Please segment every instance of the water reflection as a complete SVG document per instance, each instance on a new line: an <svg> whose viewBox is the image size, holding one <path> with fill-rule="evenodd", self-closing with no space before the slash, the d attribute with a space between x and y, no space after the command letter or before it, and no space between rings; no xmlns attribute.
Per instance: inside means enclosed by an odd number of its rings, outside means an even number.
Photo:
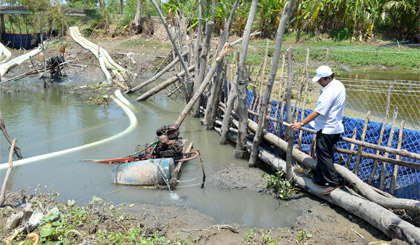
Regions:
<svg viewBox="0 0 420 245"><path fill-rule="evenodd" d="M119 203L137 202L158 205L177 205L191 207L214 218L219 222L246 224L250 226L269 227L287 226L292 224L299 213L297 207L279 207L278 202L271 197L248 191L223 191L208 185L201 190L199 184L202 174L199 160L190 161L183 170L181 180L186 180L175 191L179 199L171 198L170 192L129 186L111 184L111 165L80 161L84 159L99 159L125 156L133 152L136 145L153 141L156 137L155 130L164 124L174 122L185 103L183 99L177 100L169 99L164 95L159 95L144 103L135 103L139 124L135 131L128 135L98 146L33 163L15 168L8 188L15 191L23 188L29 191L34 191L38 184L46 191L60 193L60 200L74 199L79 202L89 202L94 195ZM25 157L66 149L106 138L124 130L128 125L128 118L119 108L112 104L108 107L98 107L83 103L78 96L61 89L59 85L46 89L42 89L42 83L33 83L29 87L27 83L22 92L0 97L0 105L10 135L14 138L18 138L18 144ZM234 148L229 145L223 146L218 143L219 137L216 132L205 130L197 119L189 117L184 122L181 129L182 136L195 142L195 147L200 149L205 160L206 173L209 175L223 168L230 163L247 166L247 162L233 159ZM8 154L8 143L1 137L1 162L7 162ZM0 177L4 177L5 171L0 171ZM131 102L138 96L132 95ZM23 87L20 82L14 85Z"/></svg>
<svg viewBox="0 0 420 245"><path fill-rule="evenodd" d="M395 109L398 109L398 120L405 120L408 127L415 129L420 129L420 118L419 114L420 100L420 73L399 73L388 71L365 71L367 72L349 73L338 74L338 78L345 84L347 94L347 98L345 115L352 117L365 118L367 112L370 111L373 118L382 121L386 113L387 98L389 89L391 86L390 107L389 114L391 119Z"/></svg>

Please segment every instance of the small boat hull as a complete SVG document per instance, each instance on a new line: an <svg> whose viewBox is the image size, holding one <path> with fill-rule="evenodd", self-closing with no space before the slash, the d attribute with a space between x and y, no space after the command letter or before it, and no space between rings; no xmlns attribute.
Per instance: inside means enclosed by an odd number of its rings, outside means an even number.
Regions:
<svg viewBox="0 0 420 245"><path fill-rule="evenodd" d="M174 160L171 158L162 158L158 159L151 159L139 161L130 162L122 164L118 164L113 166L111 173L113 183L119 184L132 185L147 186L166 185L165 179L170 181L171 177L171 170L174 165Z"/></svg>

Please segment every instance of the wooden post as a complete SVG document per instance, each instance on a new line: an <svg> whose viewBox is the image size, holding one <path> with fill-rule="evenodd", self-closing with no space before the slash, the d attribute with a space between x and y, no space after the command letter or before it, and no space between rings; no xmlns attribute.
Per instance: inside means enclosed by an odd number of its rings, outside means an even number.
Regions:
<svg viewBox="0 0 420 245"><path fill-rule="evenodd" d="M263 109L260 115L260 119L258 123L258 129L255 135L253 143L253 147L249 161L249 167L255 167L258 155L258 146L259 146L263 130L263 125L265 124L265 120L267 108L267 103L270 99L272 88L276 75L280 56L281 52L281 49L285 27L291 16L297 0L291 0L286 3L283 11L278 28L276 37L276 41L274 53L272 60L271 68L266 90L264 96L262 105Z"/></svg>
<svg viewBox="0 0 420 245"><path fill-rule="evenodd" d="M396 187L397 178L398 172L398 165L394 165L394 168L391 183L390 193L393 195L394 195ZM403 120L400 125L399 132L398 140L397 149L401 149L401 147L403 139L403 133L405 121ZM399 155L396 155L396 160L399 160Z"/></svg>
<svg viewBox="0 0 420 245"><path fill-rule="evenodd" d="M202 45L201 46L202 40L202 21L203 23L202 14L202 0L198 0L199 14L198 19L199 19L197 35L195 47L195 65L197 68L197 70L194 82L194 89L197 89L200 85L200 77L199 75L201 71L201 69L207 69L207 64L205 63L200 63L201 59ZM200 113L200 100L198 100L194 106L193 116L195 117L199 117Z"/></svg>
<svg viewBox="0 0 420 245"><path fill-rule="evenodd" d="M260 96L261 95L256 92L257 91L257 87L259 88L261 86L261 81L258 80L261 69L263 65L263 62L259 67L259 68L255 77L253 85L253 100L250 106L250 109L253 111L255 111L256 104L258 103L258 99ZM261 89L258 89L258 90L259 91Z"/></svg>
<svg viewBox="0 0 420 245"><path fill-rule="evenodd" d="M328 64L329 58L329 54L330 48L328 47L326 51L326 58L325 63Z"/></svg>
<svg viewBox="0 0 420 245"><path fill-rule="evenodd" d="M181 125L183 121L187 115L194 104L198 99L204 91L211 79L218 66L218 65L227 53L229 45L230 44L226 43L223 50L220 54L215 60L215 61L212 65L209 72L200 86L195 92L194 96L191 99L180 114L178 118L175 123L179 125Z"/></svg>
<svg viewBox="0 0 420 245"><path fill-rule="evenodd" d="M214 22L209 21L211 22L207 22L206 26L206 30L205 39L204 45L200 55L200 67L198 73L198 77L195 81L194 89L196 90L200 87L203 80L205 76L208 66L208 55L210 47L211 34L213 30L214 24ZM200 101L198 100L194 107L194 109L193 113L194 117L199 117L200 113Z"/></svg>
<svg viewBox="0 0 420 245"><path fill-rule="evenodd" d="M151 89L146 92L137 98L136 97L136 101L142 101L146 100L150 97L156 94L162 90L166 88L177 81L179 81L179 77L183 77L185 76L185 72L183 70L182 72L175 75ZM194 66L190 66L188 71L192 71L196 68Z"/></svg>
<svg viewBox="0 0 420 245"><path fill-rule="evenodd" d="M392 84L391 84L388 90L387 99L386 109L386 113L384 121L382 124L380 134L377 145L381 146L385 129L386 124L387 126L388 117L389 119L390 102L392 86ZM373 164L373 169L368 181L369 184L372 184L373 179L376 173L378 166L378 162L376 159ZM376 150L376 155L378 156L380 152L379 150Z"/></svg>
<svg viewBox="0 0 420 245"><path fill-rule="evenodd" d="M3 133L7 141L12 145L12 141L6 130L6 128L2 115L1 110L0 112L0 129ZM22 155L20 148L16 146L13 146L14 151L19 160L23 158Z"/></svg>
<svg viewBox="0 0 420 245"><path fill-rule="evenodd" d="M283 102L282 88L283 78L285 62L285 55L283 55L282 63L282 67L281 72L279 83L278 96L277 105L275 111L275 119L279 119L278 117L280 106L280 104L283 108ZM281 128L282 124L280 123L274 123L274 127L273 131L275 135L277 131L277 126L278 124ZM283 121L283 118L280 118L280 121Z"/></svg>
<svg viewBox="0 0 420 245"><path fill-rule="evenodd" d="M155 81L166 72L170 69L179 61L179 57L177 57L171 61L167 66L150 78L144 82L132 88L127 90L125 93L126 94L135 92L152 83ZM189 52L190 51L186 51L182 54L180 55L184 56L187 55Z"/></svg>
<svg viewBox="0 0 420 245"><path fill-rule="evenodd" d="M4 40L5 36L5 23L4 14L0 14L0 42Z"/></svg>
<svg viewBox="0 0 420 245"><path fill-rule="evenodd" d="M395 130L394 129L394 128L398 114L398 110L399 109L395 108L392 122L391 127L390 135L387 143L387 147L391 147ZM382 162L381 171L380 181L380 185L379 189L382 190L384 190L386 185L385 181L386 169L386 162ZM388 157L389 153L385 153L384 157Z"/></svg>
<svg viewBox="0 0 420 245"><path fill-rule="evenodd" d="M221 135L220 142L221 144L225 144L227 139L227 135L229 130L229 125L233 107L234 103L237 98L237 83L239 76L239 66L237 66L238 68L234 79L231 83L231 89L228 98L228 102L227 102L225 111L221 128Z"/></svg>
<svg viewBox="0 0 420 245"><path fill-rule="evenodd" d="M239 127L237 140L235 152L234 157L238 159L242 159L244 155L245 150L246 136L248 135L247 130L248 111L247 102L247 88L249 80L249 72L246 68L245 62L247 54L252 26L254 22L255 15L257 10L258 0L252 0L252 2L249 13L243 36L239 61L239 68L238 91L238 101Z"/></svg>
<svg viewBox="0 0 420 245"><path fill-rule="evenodd" d="M218 88L220 88L220 83L219 85L220 78L223 68L223 59L219 64L217 68L216 77L211 87L211 90L210 95L208 99L204 117L203 120L204 125L208 126L210 115L212 110L217 108L217 104L215 101L215 95ZM220 53L222 48L225 44L227 41L229 36L229 32L233 21L233 16L238 6L240 0L236 0L230 14L228 21L225 23L224 30L220 36L219 41L218 48L216 52L216 56Z"/></svg>
<svg viewBox="0 0 420 245"><path fill-rule="evenodd" d="M266 48L265 53L263 65L261 77L259 80L260 80L259 93L259 98L258 103L256 107L257 108L257 112L261 113L262 97L262 93L264 85L265 79L265 73L266 65L268 57L269 40L267 40Z"/></svg>
<svg viewBox="0 0 420 245"><path fill-rule="evenodd" d="M293 49L289 48L287 53L288 57L288 75L287 86L286 103L287 117L287 121L289 124L293 123L293 117L291 107L291 101L293 81ZM294 130L290 127L288 127L287 130L287 138L288 146L287 144L286 166L287 180L290 181L293 179L292 163L293 157L294 133Z"/></svg>
<svg viewBox="0 0 420 245"><path fill-rule="evenodd" d="M173 49L174 49L177 56L178 56L182 66L184 70L185 71L187 84L191 83L191 76L190 76L188 68L184 61L180 52L171 33L167 24L164 17L163 17L162 13L154 0L150 0L153 5L158 13L162 23L164 26L171 41ZM190 98L187 98L188 102Z"/></svg>
<svg viewBox="0 0 420 245"><path fill-rule="evenodd" d="M352 155L350 154L348 154L347 160L345 165L347 169L348 167L348 170L351 162ZM352 132L352 137L350 138L354 139L356 138L357 132L357 128L354 128ZM350 151L354 151L353 150L355 146L356 145L352 143L350 146Z"/></svg>
<svg viewBox="0 0 420 245"><path fill-rule="evenodd" d="M305 81L304 99L303 100L301 110L302 110L301 114L300 121L303 121L305 112L306 102L308 94L309 81L307 67L308 67L309 59L309 54L310 50L308 47L307 50L306 59L304 69L302 76L302 80L303 78ZM302 135L303 137L303 132L301 129L299 132L298 145L299 149L301 147Z"/></svg>
<svg viewBox="0 0 420 245"><path fill-rule="evenodd" d="M356 162L354 170L354 174L357 176L358 176L358 172L359 166L361 159L361 155L363 151L363 147L359 145L358 148L358 150ZM363 128L363 129L361 137L361 141L364 142L367 130L368 122L369 124L370 111L368 111L365 122Z"/></svg>
<svg viewBox="0 0 420 245"><path fill-rule="evenodd" d="M0 194L0 206L2 206L3 205L6 198L5 196L6 192L6 187L13 167L13 162L12 160L14 148L16 141L16 139L14 139L11 144L11 148L9 154L9 167L5 176L5 179L4 179Z"/></svg>

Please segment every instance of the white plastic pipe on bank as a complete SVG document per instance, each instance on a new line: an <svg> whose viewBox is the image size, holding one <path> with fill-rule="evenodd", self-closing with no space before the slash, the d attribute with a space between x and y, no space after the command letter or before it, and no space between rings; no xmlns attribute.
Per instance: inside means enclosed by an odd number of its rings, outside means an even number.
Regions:
<svg viewBox="0 0 420 245"><path fill-rule="evenodd" d="M13 166L19 166L35 162L62 155L91 147L100 145L104 143L109 142L125 135L129 133L135 129L138 123L137 119L135 115L128 106L132 107L131 103L117 90L115 93L115 97L111 96L116 103L121 107L130 119L130 124L124 131L105 139L94 142L80 146L68 149L55 152L49 153L28 158L16 161L13 162ZM2 163L0 166L0 170L7 169L10 165L7 163Z"/></svg>

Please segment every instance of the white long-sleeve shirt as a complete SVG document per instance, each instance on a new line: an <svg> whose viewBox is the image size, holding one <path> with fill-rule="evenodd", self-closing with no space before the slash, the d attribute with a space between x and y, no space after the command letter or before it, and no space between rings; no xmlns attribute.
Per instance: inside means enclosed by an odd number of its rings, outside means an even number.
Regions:
<svg viewBox="0 0 420 245"><path fill-rule="evenodd" d="M346 93L344 85L340 81L333 79L329 84L322 89L316 105L314 110L320 115L313 120L310 124L316 131L322 130L322 133L327 134L339 134L344 132L344 127L342 123L343 112L345 104L346 98Z"/></svg>

